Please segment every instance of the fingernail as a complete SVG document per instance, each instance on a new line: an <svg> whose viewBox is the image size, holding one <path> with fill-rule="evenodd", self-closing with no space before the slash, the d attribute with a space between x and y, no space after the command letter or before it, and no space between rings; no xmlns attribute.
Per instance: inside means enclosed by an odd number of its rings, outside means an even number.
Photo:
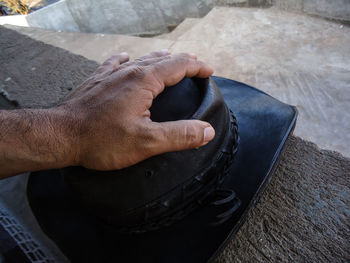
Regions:
<svg viewBox="0 0 350 263"><path fill-rule="evenodd" d="M123 56L128 57L129 56L127 52L123 52L119 54L121 55L119 56Z"/></svg>
<svg viewBox="0 0 350 263"><path fill-rule="evenodd" d="M193 59L197 59L197 55L193 53L189 53L190 57L195 58Z"/></svg>
<svg viewBox="0 0 350 263"><path fill-rule="evenodd" d="M207 126L204 130L204 142L202 143L206 143L213 139L215 135L215 129L214 131L213 127L209 126L208 128Z"/></svg>
<svg viewBox="0 0 350 263"><path fill-rule="evenodd" d="M212 71L211 76L214 72L214 68L212 66L208 65L210 71L211 70Z"/></svg>

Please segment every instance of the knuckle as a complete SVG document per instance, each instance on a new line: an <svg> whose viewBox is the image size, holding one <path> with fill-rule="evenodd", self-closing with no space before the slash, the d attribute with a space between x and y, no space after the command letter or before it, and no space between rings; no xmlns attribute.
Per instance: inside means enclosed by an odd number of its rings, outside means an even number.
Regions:
<svg viewBox="0 0 350 263"><path fill-rule="evenodd" d="M155 65L151 65L149 68L149 71L153 77L154 76L157 80L157 78L159 71L160 66L157 64L153 64Z"/></svg>
<svg viewBox="0 0 350 263"><path fill-rule="evenodd" d="M162 61L166 61L172 58L172 55L168 54L170 55L166 55L160 58L162 59L158 60L161 62Z"/></svg>
<svg viewBox="0 0 350 263"><path fill-rule="evenodd" d="M105 60L100 67L102 67L107 66L111 64L111 58L110 58L106 60Z"/></svg>
<svg viewBox="0 0 350 263"><path fill-rule="evenodd" d="M118 55L114 55L112 56L105 61L102 65L108 65L106 66L113 64L115 64L113 63L117 60L119 60L119 56Z"/></svg>
<svg viewBox="0 0 350 263"><path fill-rule="evenodd" d="M135 64L135 62L134 61L131 61L124 63L118 66L118 68L119 70L126 69L131 66Z"/></svg>
<svg viewBox="0 0 350 263"><path fill-rule="evenodd" d="M154 51L150 53L150 56L154 57L162 55L160 54L162 53L158 51Z"/></svg>
<svg viewBox="0 0 350 263"><path fill-rule="evenodd" d="M150 53L149 56L150 57L160 57L165 55L167 53L160 51L154 51Z"/></svg>
<svg viewBox="0 0 350 263"><path fill-rule="evenodd" d="M105 63L104 63L95 70L94 75L99 74L101 74L107 71L108 69L108 65Z"/></svg>
<svg viewBox="0 0 350 263"><path fill-rule="evenodd" d="M186 59L188 61L192 61L197 59L197 56L193 54L187 53L182 53L178 54L178 57Z"/></svg>
<svg viewBox="0 0 350 263"><path fill-rule="evenodd" d="M138 58L133 61L137 64L147 59L146 57L140 57L142 58Z"/></svg>
<svg viewBox="0 0 350 263"><path fill-rule="evenodd" d="M134 65L127 68L126 67L127 73L126 71L126 76L131 79L143 79L145 77L146 73L144 67L136 65Z"/></svg>
<svg viewBox="0 0 350 263"><path fill-rule="evenodd" d="M142 152L146 153L147 155L151 155L155 152L157 151L157 145L159 141L160 133L160 132L155 130L151 127L147 125L136 125L134 131L134 136L136 136L138 143L134 146L142 149Z"/></svg>
<svg viewBox="0 0 350 263"><path fill-rule="evenodd" d="M184 66L189 64L191 61L189 58L180 56L175 58L176 62Z"/></svg>
<svg viewBox="0 0 350 263"><path fill-rule="evenodd" d="M191 56L189 55L191 54L187 53L182 52L184 53L179 53L178 56L180 57L187 58Z"/></svg>
<svg viewBox="0 0 350 263"><path fill-rule="evenodd" d="M148 125L140 123L133 123L135 124L131 125L129 133L135 138L139 138L141 142L148 142L152 141L156 139L156 137L154 134L154 132Z"/></svg>
<svg viewBox="0 0 350 263"><path fill-rule="evenodd" d="M144 59L137 59L135 60L135 64L141 67L144 67L150 64L152 64L152 62L156 59L152 58L146 58Z"/></svg>
<svg viewBox="0 0 350 263"><path fill-rule="evenodd" d="M185 128L185 132L184 136L187 143L189 145L195 144L198 141L197 130L194 126L195 125L187 125Z"/></svg>
<svg viewBox="0 0 350 263"><path fill-rule="evenodd" d="M142 127L142 137L145 142L152 142L156 140L157 138L157 137L154 131L153 132L150 128L146 127Z"/></svg>

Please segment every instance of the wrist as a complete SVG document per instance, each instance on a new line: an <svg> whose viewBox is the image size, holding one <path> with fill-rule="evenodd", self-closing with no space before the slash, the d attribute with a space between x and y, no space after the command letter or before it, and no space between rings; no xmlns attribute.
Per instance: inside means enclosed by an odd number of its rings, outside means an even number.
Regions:
<svg viewBox="0 0 350 263"><path fill-rule="evenodd" d="M54 169L77 164L76 158L79 152L79 137L75 136L74 119L70 113L58 108L50 109L27 109L7 111L0 111L0 168L0 178L20 173L32 171Z"/></svg>
<svg viewBox="0 0 350 263"><path fill-rule="evenodd" d="M55 136L53 140L54 145L52 145L52 149L56 151L57 161L57 168L65 167L70 166L74 166L79 164L80 143L80 123L79 118L70 110L66 108L62 107L57 107L45 110L44 110L50 120L50 126L52 127L52 131Z"/></svg>

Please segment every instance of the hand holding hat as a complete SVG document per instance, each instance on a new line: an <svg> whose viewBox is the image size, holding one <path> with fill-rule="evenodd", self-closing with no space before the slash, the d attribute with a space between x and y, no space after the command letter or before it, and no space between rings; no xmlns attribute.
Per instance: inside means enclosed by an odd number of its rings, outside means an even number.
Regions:
<svg viewBox="0 0 350 263"><path fill-rule="evenodd" d="M174 85L185 77L196 77L207 78L213 73L212 68L206 64L197 60L194 55L186 54L179 54L171 55L166 51L152 53L133 61L127 62L130 57L125 53L112 57L102 64L91 77L75 90L69 96L60 106L78 120L76 130L79 146L75 164L98 170L108 170L124 168L152 156L165 152L183 150L202 146L214 138L214 130L209 123L197 120L185 120L159 123L151 121L149 110L155 97L163 91L165 86Z"/></svg>
<svg viewBox="0 0 350 263"><path fill-rule="evenodd" d="M192 77L207 78L213 73L213 69L190 54L178 54L172 55L167 51L160 51L151 53L133 61L128 62L130 58L126 52L112 57L102 64L90 78L72 92L56 107L49 109L25 109L9 111L0 111L0 121L4 129L0 129L0 137L4 138L0 143L0 165L2 169L0 173L0 178L9 176L24 172L58 168L74 165L79 165L98 170L110 170L123 168L132 165L150 157L165 152L182 150L199 147L213 139L215 132L209 123L197 120L185 120L160 123L152 122L150 118L150 108L154 98L164 90L165 86L174 85L185 77Z"/></svg>

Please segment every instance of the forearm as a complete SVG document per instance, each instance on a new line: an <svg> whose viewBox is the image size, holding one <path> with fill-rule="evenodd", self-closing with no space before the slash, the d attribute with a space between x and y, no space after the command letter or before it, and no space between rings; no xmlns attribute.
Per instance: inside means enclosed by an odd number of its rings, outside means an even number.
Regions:
<svg viewBox="0 0 350 263"><path fill-rule="evenodd" d="M76 138L74 138L74 120L68 118L64 112L58 109L27 109L23 110L0 111L0 179L17 174L30 171L59 168L65 166L74 165L76 150L74 147L77 145Z"/></svg>

